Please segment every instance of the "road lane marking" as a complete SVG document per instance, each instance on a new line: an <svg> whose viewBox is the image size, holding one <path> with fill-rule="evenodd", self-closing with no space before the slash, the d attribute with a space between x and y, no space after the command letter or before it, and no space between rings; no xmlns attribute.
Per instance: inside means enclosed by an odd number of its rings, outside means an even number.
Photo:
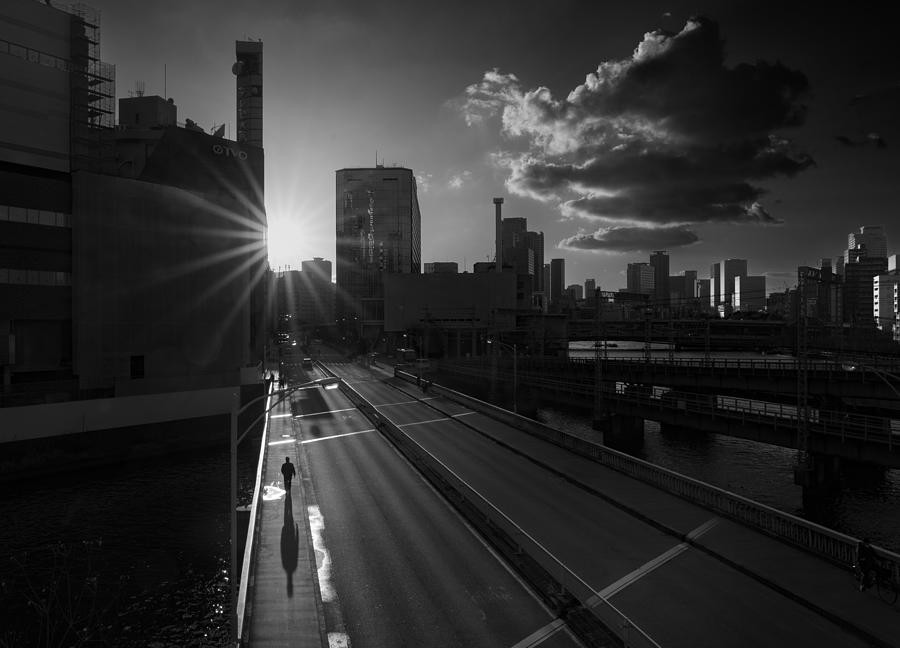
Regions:
<svg viewBox="0 0 900 648"><path fill-rule="evenodd" d="M344 437L356 435L375 431L375 428L364 430L321 437L310 439L305 440L301 441L301 444L305 444Z"/></svg>
<svg viewBox="0 0 900 648"><path fill-rule="evenodd" d="M469 412L465 412L452 415L451 418L458 417L474 414L478 412L471 411L467 411Z"/></svg>
<svg viewBox="0 0 900 648"><path fill-rule="evenodd" d="M586 606L593 607L608 599L649 573L676 557L688 549L690 545L685 542L677 545L644 564L635 570L624 576L602 590L585 602ZM720 518L712 518L687 534L686 539L693 540L698 538L718 524Z"/></svg>
<svg viewBox="0 0 900 648"><path fill-rule="evenodd" d="M294 418L301 418L329 414L350 411L357 409L356 407L350 407L352 408L347 408L318 412L303 414L299 415L295 415Z"/></svg>
<svg viewBox="0 0 900 648"><path fill-rule="evenodd" d="M291 439L287 439L276 441L270 442L269 441L268 446L272 446L290 443L292 443L296 440L292 438Z"/></svg>
<svg viewBox="0 0 900 648"><path fill-rule="evenodd" d="M376 408L394 406L401 405L418 403L420 400L409 400L407 401L399 402L382 404L373 406Z"/></svg>
<svg viewBox="0 0 900 648"><path fill-rule="evenodd" d="M540 644L560 630L565 626L565 622L560 619L555 619L546 625L512 646L512 648L532 648Z"/></svg>
<svg viewBox="0 0 900 648"><path fill-rule="evenodd" d="M337 592L331 580L331 559L324 540L324 519L318 506L309 506L307 510L314 550L317 555L317 572L322 602L330 602L337 601Z"/></svg>
<svg viewBox="0 0 900 648"><path fill-rule="evenodd" d="M452 420L448 417L442 417L444 418L433 419L424 421L416 422L401 424L394 424L399 428L410 426L419 425L437 422L447 421Z"/></svg>
<svg viewBox="0 0 900 648"><path fill-rule="evenodd" d="M290 417L292 415L288 413L289 414L280 414L270 415L270 418L273 419Z"/></svg>

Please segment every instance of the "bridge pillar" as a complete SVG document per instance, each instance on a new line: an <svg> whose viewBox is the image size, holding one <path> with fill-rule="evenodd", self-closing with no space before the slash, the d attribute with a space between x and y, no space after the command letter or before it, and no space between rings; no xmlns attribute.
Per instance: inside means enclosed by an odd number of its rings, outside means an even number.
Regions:
<svg viewBox="0 0 900 648"><path fill-rule="evenodd" d="M804 511L815 512L821 508L824 500L831 496L840 488L841 478L841 460L839 456L820 453L809 453L810 466L808 470L795 472L795 483L802 486Z"/></svg>
<svg viewBox="0 0 900 648"><path fill-rule="evenodd" d="M641 449L643 445L644 418L617 414L609 414L604 418L594 418L594 428L603 432L603 444L614 449L630 453Z"/></svg>

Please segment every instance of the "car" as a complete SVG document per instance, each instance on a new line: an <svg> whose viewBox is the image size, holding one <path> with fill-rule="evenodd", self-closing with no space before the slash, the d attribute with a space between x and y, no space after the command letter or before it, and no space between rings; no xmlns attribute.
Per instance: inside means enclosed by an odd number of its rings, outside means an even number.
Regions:
<svg viewBox="0 0 900 648"><path fill-rule="evenodd" d="M301 365L303 369L312 369L313 367L313 362L311 358L307 357L306 357L302 359Z"/></svg>

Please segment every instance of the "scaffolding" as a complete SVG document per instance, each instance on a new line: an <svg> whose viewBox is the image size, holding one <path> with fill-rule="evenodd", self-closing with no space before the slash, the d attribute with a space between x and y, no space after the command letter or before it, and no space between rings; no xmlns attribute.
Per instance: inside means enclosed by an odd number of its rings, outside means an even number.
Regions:
<svg viewBox="0 0 900 648"><path fill-rule="evenodd" d="M54 2L53 6L71 14L70 93L70 165L72 171L81 170L100 172L108 168L114 159L115 93L115 66L100 60L100 11L79 3L66 5Z"/></svg>

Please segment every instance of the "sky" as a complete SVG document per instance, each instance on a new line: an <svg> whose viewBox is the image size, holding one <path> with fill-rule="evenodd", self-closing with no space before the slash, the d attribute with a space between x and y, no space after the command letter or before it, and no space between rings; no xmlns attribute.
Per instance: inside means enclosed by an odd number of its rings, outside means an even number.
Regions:
<svg viewBox="0 0 900 648"><path fill-rule="evenodd" d="M668 250L671 274L694 269L707 278L710 264L725 258L748 258L750 274L766 274L769 292L796 284L796 268L842 254L849 233L864 225L884 225L890 254L900 249L900 69L889 11L832 3L811 9L798 2L745 2L457 1L385 0L379 1L89 0L101 13L101 58L116 65L117 97L128 97L142 81L146 94L173 97L182 121L189 117L209 131L222 123L233 139L235 117L234 40L261 39L264 45L264 137L270 262L273 268L295 267L314 256L335 260L335 169L383 164L411 167L417 177L422 221L422 261L457 261L461 271L493 257L493 196L504 196L504 217L527 217L529 230L545 232L545 259L566 259L566 285L592 278L605 290L624 288L626 263L648 260L651 250Z"/></svg>

